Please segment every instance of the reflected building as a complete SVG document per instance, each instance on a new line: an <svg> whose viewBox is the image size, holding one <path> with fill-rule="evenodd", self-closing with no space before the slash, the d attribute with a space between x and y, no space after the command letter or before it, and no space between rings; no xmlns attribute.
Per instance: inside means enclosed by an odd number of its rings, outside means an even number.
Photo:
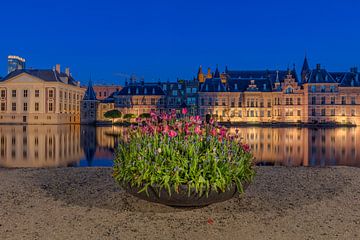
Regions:
<svg viewBox="0 0 360 240"><path fill-rule="evenodd" d="M0 125L0 167L51 167L66 166L78 161L82 157L83 153L80 147L80 126L76 125L52 125L40 126L34 125L22 126L14 125L8 126Z"/></svg>
<svg viewBox="0 0 360 240"><path fill-rule="evenodd" d="M360 166L360 153L356 146L360 143L360 128L340 128L322 129L300 128L272 128L250 127L248 128L239 128L239 135L242 140L250 145L255 157L255 162L259 164L281 165L290 166L320 166L335 165ZM231 128L231 132L235 133L235 128Z"/></svg>

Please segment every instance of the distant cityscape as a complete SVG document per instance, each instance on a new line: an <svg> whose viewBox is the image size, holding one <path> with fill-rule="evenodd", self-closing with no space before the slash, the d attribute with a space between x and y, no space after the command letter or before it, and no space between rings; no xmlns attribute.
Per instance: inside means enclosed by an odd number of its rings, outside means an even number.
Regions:
<svg viewBox="0 0 360 240"><path fill-rule="evenodd" d="M94 85L89 81L87 88L81 87L79 82L73 78L69 68L62 71L59 63L53 69L26 69L26 60L18 56L8 56L8 73L4 78L0 78L0 123L35 124L63 124L67 123L76 124L98 124L112 122L104 117L104 113L110 110L117 109L124 115L131 116L133 121L142 114L153 111L168 112L174 109L179 113L182 108L187 108L192 115L209 116L216 118L219 122L240 123L289 123L293 124L302 123L306 124L321 123L348 124L360 125L360 79L358 69L352 66L349 71L339 72L328 71L317 64L315 68L311 68L306 56L299 76L296 69L262 70L253 71L247 70L230 70L226 67L221 73L218 67L213 72L209 67L204 74L203 67L199 67L196 78L162 82L149 82L132 77L126 81L124 86L116 85Z"/></svg>

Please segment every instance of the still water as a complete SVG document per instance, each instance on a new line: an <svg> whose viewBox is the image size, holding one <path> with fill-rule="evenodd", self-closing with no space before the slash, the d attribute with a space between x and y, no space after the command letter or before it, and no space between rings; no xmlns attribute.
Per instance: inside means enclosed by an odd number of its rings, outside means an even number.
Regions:
<svg viewBox="0 0 360 240"><path fill-rule="evenodd" d="M46 125L38 126L0 125L0 167L6 168L27 167L56 167L97 166L112 166L114 149L118 141L113 135L122 131L122 127L100 127L73 125ZM360 127L354 128L315 129L303 128L278 128L244 127L239 129L241 137L249 144L256 158L257 165L315 166L342 165L360 167Z"/></svg>

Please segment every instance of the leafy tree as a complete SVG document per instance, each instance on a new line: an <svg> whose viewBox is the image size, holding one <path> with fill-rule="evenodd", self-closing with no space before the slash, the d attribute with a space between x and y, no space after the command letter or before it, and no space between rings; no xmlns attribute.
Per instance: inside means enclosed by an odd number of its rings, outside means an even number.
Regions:
<svg viewBox="0 0 360 240"><path fill-rule="evenodd" d="M134 115L136 114L127 113L129 114L126 114L122 117L125 119L129 119L137 117Z"/></svg>
<svg viewBox="0 0 360 240"><path fill-rule="evenodd" d="M151 117L150 113L143 113L138 116L141 118L150 118Z"/></svg>
<svg viewBox="0 0 360 240"><path fill-rule="evenodd" d="M111 110L104 113L104 117L106 118L110 118L112 119L112 123L114 123L114 120L120 118L121 118L122 114L121 112L115 109L113 110Z"/></svg>

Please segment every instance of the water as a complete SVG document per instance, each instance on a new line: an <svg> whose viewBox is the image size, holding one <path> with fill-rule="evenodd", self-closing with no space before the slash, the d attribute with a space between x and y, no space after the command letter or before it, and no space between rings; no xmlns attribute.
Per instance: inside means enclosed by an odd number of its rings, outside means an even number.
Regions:
<svg viewBox="0 0 360 240"><path fill-rule="evenodd" d="M6 168L27 167L67 167L90 166L113 166L113 160L114 148L119 140L113 136L122 131L122 127L101 127L70 125L34 125L30 126L8 125L0 125L0 167ZM339 165L360 167L360 151L357 147L360 143L360 127L352 128L314 129L298 128L241 127L239 132L241 137L249 144L256 158L256 165L315 166L328 166Z"/></svg>

